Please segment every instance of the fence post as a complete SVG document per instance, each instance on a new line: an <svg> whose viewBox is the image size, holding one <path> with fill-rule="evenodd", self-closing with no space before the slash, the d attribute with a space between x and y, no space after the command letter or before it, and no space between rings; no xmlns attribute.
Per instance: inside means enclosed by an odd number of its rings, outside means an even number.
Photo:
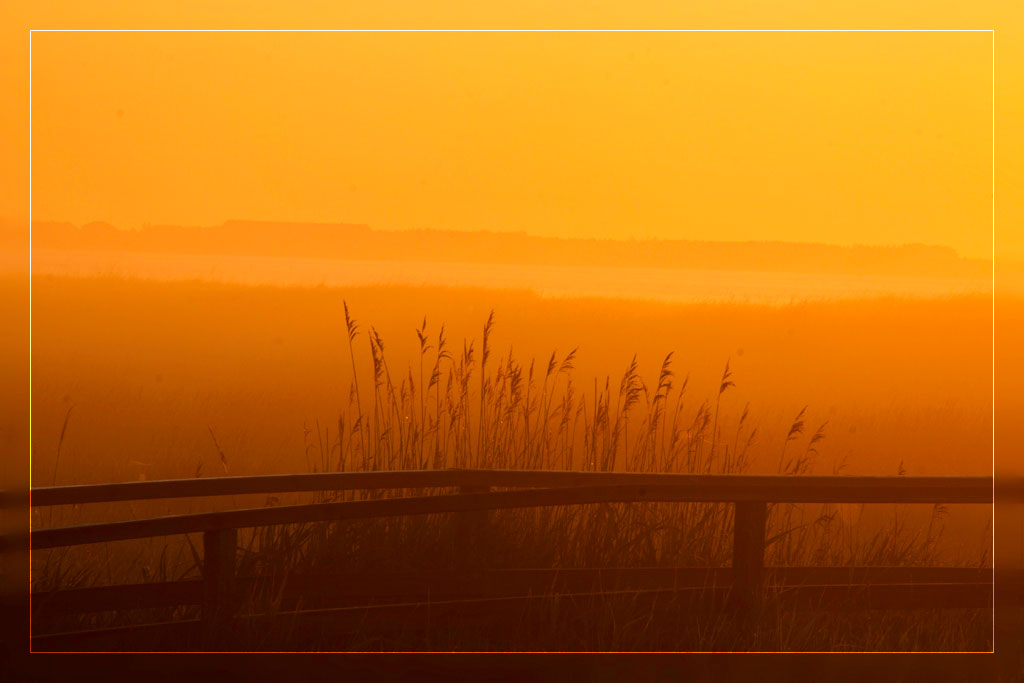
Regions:
<svg viewBox="0 0 1024 683"><path fill-rule="evenodd" d="M211 647L225 632L233 616L235 605L234 587L237 534L237 529L219 529L204 532L203 539L204 546L203 567L202 636L204 647Z"/></svg>
<svg viewBox="0 0 1024 683"><path fill-rule="evenodd" d="M764 580L764 554L766 537L767 503L763 501L736 501L735 506L734 524L733 579L732 599L735 606L745 610L755 608L759 602Z"/></svg>

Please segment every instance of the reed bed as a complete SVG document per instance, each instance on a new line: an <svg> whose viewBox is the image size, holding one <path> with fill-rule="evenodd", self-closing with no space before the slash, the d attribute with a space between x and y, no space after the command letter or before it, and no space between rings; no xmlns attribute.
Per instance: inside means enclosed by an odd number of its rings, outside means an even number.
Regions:
<svg viewBox="0 0 1024 683"><path fill-rule="evenodd" d="M401 368L390 365L385 341L374 328L357 321L346 302L342 310L347 338L341 349L352 368L346 403L332 426L316 422L305 429L305 458L311 472L462 468L700 473L744 473L755 463L777 462L774 472L795 477L813 472L827 437L828 423L807 426L807 409L800 410L785 434L759 434L749 403L737 416L723 413L723 399L736 384L728 361L712 396L691 397L688 376L677 371L672 352L662 359L654 382L645 382L635 355L619 374L578 386L574 374L575 348L538 362L493 348L494 312L483 323L480 345L468 339L454 346L441 326L431 329L426 319L414 330L419 350L418 361ZM255 529L240 536L239 574L255 578L242 612L253 615L281 612L283 587L295 576L335 572L370 576L382 572L470 571L492 568L655 567L727 567L731 560L732 506L724 504L635 504L499 511L480 516L447 515ZM513 607L482 620L443 620L421 627L337 631L328 624L313 632L279 625L238 629L228 647L244 649L473 650L987 650L992 617L986 610L947 610L880 613L790 613L778 606L766 609L754 622L739 623L731 615L681 602L679 596L638 594L600 598L552 596ZM771 505L766 563L779 566L922 566L937 563L946 508L935 505L925 519L895 507L890 521L868 533L845 521L838 506ZM53 552L33 572L37 591L85 585L96 579L96 567L69 567ZM189 539L189 555L169 563L166 548L144 581L199 575L202 560ZM49 625L49 630L141 621L156 614L82 616ZM412 493L359 491L316 494L323 501ZM161 611L161 618L195 617L195 607ZM958 558L961 565L989 566L990 557ZM225 472L229 461L211 429L210 436Z"/></svg>

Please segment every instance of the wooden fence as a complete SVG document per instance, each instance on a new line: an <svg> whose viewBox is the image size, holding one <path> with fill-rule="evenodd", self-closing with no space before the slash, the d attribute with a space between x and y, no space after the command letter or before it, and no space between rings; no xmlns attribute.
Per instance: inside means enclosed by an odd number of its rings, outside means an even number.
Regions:
<svg viewBox="0 0 1024 683"><path fill-rule="evenodd" d="M684 590L705 595L724 594L729 604L742 609L756 605L767 583L788 588L791 596L818 607L849 597L852 588L860 588L857 599L863 607L983 607L992 605L992 569L936 567L764 567L768 505L774 503L861 503L992 504L993 481L983 477L891 477L706 475L448 469L444 470L303 474L137 482L33 489L30 500L33 507L208 496L356 490L403 490L414 495L197 513L32 530L29 541L33 550L199 532L203 535L202 580L100 587L33 594L33 611L36 616L201 604L201 621L33 636L33 650L85 647L94 635L109 642L149 629L167 633L198 628L207 642L235 618L236 597L253 578L235 576L238 528L445 513L483 513L490 510L636 502L717 502L735 505L732 567L724 569L647 568L488 570L465 576L434 574L308 578L291 588L293 603L302 607L301 592L333 596L337 610L360 610L362 624L368 610L400 613L400 619L413 619L416 607L428 599L435 613L444 606L435 597L448 596L453 606L472 604L486 611L502 601L538 599L551 594L677 593Z"/></svg>

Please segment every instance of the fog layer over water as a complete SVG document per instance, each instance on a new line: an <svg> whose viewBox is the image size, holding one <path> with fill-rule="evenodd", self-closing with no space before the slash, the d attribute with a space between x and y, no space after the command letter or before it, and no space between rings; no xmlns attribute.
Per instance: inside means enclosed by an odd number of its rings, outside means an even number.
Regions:
<svg viewBox="0 0 1024 683"><path fill-rule="evenodd" d="M991 292L991 280L983 279L709 270L447 263L410 261L313 259L242 256L89 251L84 252L36 249L33 254L33 271L38 274L89 276L105 275L138 276L160 280L193 279L254 284L348 287L374 285L420 285L529 290L546 297L607 297L680 302L723 301L778 304L794 301L832 300L884 296L927 298Z"/></svg>

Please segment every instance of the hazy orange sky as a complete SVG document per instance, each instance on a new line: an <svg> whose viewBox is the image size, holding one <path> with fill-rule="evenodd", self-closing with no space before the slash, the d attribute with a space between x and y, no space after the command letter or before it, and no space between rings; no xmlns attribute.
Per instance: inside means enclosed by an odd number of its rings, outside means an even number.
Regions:
<svg viewBox="0 0 1024 683"><path fill-rule="evenodd" d="M992 34L975 33L35 33L32 40L33 207L36 220L107 221L124 228L150 223L215 224L231 218L368 223L375 227L514 230L557 236L814 241L845 244L931 243L951 246L966 257L991 254L992 176ZM368 11L316 22L307 10L282 18L258 2L242 20L216 4L185 23L202 26L438 25L448 6L435 19L404 14L397 22ZM22 9L22 26L168 26L182 23L120 3L101 3L106 19L88 21L75 6L47 2L48 20L32 20L32 10ZM613 10L557 21L554 16L532 25L594 26L696 25L648 10L639 22ZM975 17L950 15L943 23L988 29L1007 13L983 8ZM497 14L449 20L451 26L531 25L522 13L506 22ZM815 17L791 5L771 25L804 26ZM1004 257L1024 258L1024 240L1014 232L1001 244ZM1020 89L1010 84L1010 110L1019 109ZM865 25L836 13L828 24ZM1019 196L1007 196L1009 210L1019 213ZM715 25L737 25L722 10ZM695 24L714 21L705 11Z"/></svg>

